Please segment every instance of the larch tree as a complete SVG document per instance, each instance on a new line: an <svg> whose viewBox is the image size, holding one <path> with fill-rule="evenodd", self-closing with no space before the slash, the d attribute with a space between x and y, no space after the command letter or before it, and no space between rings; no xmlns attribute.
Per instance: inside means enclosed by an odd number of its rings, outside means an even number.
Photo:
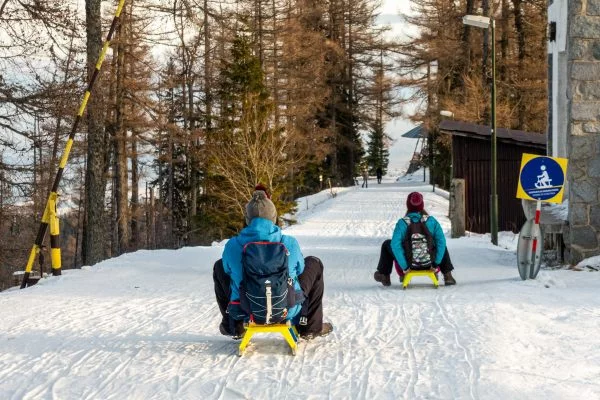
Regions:
<svg viewBox="0 0 600 400"><path fill-rule="evenodd" d="M406 20L418 28L419 32L415 37L404 42L399 51L402 55L401 65L403 78L399 81L400 85L410 89L411 100L419 102L420 106L412 117L416 121L421 122L429 133L429 165L432 169L433 180L446 188L449 184L450 158L450 139L438 133L441 110L453 111L455 119L480 124L490 124L491 58L491 37L486 30L478 29L462 24L462 15L474 14L478 8L496 21L497 97L496 113L498 126L544 133L546 128L547 88L547 72L545 50L546 3L542 1L524 2L520 0L462 0L454 3L441 0L413 0L413 14L404 16Z"/></svg>
<svg viewBox="0 0 600 400"><path fill-rule="evenodd" d="M85 212L86 216L83 231L83 263L87 265L93 265L105 258L106 230L105 201L107 181L106 177L108 166L108 138L105 128L105 104L104 95L101 89L103 85L101 75L98 80L96 88L87 105L87 148L86 189ZM86 47L88 72L87 77L89 82L94 72L96 63L102 47L103 37L101 7L101 0L86 0L86 22L87 42Z"/></svg>

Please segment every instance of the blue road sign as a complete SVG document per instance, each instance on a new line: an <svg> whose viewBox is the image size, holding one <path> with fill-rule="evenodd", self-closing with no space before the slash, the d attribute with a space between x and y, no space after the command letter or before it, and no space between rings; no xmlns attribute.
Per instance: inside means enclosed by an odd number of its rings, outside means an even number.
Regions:
<svg viewBox="0 0 600 400"><path fill-rule="evenodd" d="M539 156L530 160L522 167L520 177L520 183L523 190L527 195L533 199L542 201L554 198L562 190L565 177L563 167L551 157Z"/></svg>

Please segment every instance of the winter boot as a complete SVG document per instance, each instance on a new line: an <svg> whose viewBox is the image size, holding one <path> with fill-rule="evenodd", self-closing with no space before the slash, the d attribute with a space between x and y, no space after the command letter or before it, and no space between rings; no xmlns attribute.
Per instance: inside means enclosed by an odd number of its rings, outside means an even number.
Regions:
<svg viewBox="0 0 600 400"><path fill-rule="evenodd" d="M327 335L333 331L333 327L331 323L327 322L323 322L321 331L319 332L312 332L300 333L300 337L305 340L311 340L314 338Z"/></svg>
<svg viewBox="0 0 600 400"><path fill-rule="evenodd" d="M219 330L222 335L229 336L236 340L242 338L245 332L244 322L240 320L239 321L235 320L232 327L231 323L223 321L219 326ZM232 333L232 328L234 329Z"/></svg>
<svg viewBox="0 0 600 400"><path fill-rule="evenodd" d="M451 273L452 272L448 272L443 274L445 286L456 285L456 282Z"/></svg>
<svg viewBox="0 0 600 400"><path fill-rule="evenodd" d="M376 271L374 274L374 279L378 282L382 283L384 287L385 286L390 286L391 284L390 276L388 273L387 275L379 272L380 271Z"/></svg>

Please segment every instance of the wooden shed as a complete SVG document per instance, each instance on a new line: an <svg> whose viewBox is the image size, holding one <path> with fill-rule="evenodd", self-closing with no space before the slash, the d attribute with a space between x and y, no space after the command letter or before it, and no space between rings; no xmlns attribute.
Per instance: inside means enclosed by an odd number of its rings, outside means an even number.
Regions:
<svg viewBox="0 0 600 400"><path fill-rule="evenodd" d="M452 178L465 180L465 226L468 231L480 233L490 232L491 159L491 131L489 126L479 125L456 121L445 120L440 123L440 132L452 135ZM525 221L525 217L521 204L521 200L516 198L517 189L521 159L523 153L546 155L546 138L545 134L505 129L498 129L497 136L497 181L498 203L498 225L499 231L509 231L518 232Z"/></svg>

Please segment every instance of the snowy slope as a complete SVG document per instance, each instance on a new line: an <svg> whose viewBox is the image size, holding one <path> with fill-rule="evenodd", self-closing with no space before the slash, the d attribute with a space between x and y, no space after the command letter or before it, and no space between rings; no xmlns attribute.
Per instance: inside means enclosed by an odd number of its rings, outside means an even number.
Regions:
<svg viewBox="0 0 600 400"><path fill-rule="evenodd" d="M488 236L475 235L449 241L458 286L433 290L424 279L403 292L395 277L391 289L372 281L381 242L390 236L396 221L403 213L406 196L412 190L424 190L426 206L448 231L447 200L418 183L401 183L390 179L379 185L372 181L369 189L354 188L298 214L299 223L285 230L298 238L305 254L321 257L326 267L325 315L336 327L330 336L301 343L297 357L291 357L285 343L277 336L257 336L242 359L235 356L238 343L218 333L219 314L212 289L212 265L220 256L223 244L172 251L141 251L45 280L31 288L0 293L0 399L431 399L599 399L600 393L600 273L562 270L542 271L536 281L520 281L515 260L516 237L506 232L501 235L502 248L490 245Z"/></svg>

